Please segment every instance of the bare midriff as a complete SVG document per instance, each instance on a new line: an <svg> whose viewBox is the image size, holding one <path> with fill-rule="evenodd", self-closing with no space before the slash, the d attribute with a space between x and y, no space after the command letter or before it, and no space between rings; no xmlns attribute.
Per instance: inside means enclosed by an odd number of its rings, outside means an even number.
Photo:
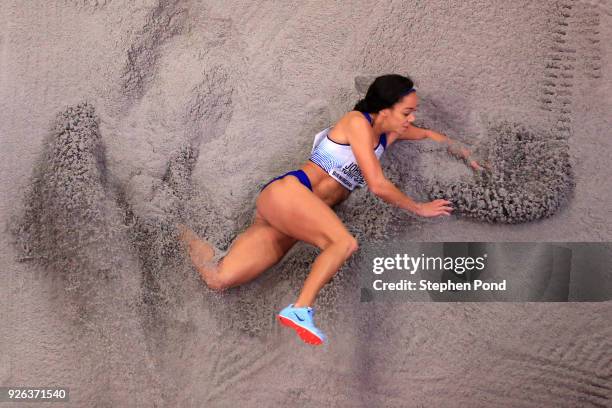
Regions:
<svg viewBox="0 0 612 408"><path fill-rule="evenodd" d="M345 200L350 195L350 191L344 187L330 176L320 167L311 161L307 161L301 168L306 174L310 180L313 191L313 193L329 206L333 207Z"/></svg>
<svg viewBox="0 0 612 408"><path fill-rule="evenodd" d="M301 168L307 175L311 183L314 194L331 207L341 203L348 198L351 192L334 179L324 170L309 159ZM334 142L340 144L348 145L348 141L346 123L347 118L351 115L355 115L362 116L363 114L359 112L350 112L332 128L327 136ZM376 148L380 142L380 134L371 140L373 150ZM388 133L386 150L397 138Z"/></svg>

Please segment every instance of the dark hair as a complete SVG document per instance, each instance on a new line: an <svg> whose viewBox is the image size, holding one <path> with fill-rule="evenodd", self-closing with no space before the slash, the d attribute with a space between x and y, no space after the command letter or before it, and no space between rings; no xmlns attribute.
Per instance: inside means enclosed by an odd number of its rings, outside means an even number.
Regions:
<svg viewBox="0 0 612 408"><path fill-rule="evenodd" d="M368 88L365 98L360 100L353 109L361 112L376 113L383 109L391 107L396 103L414 87L413 81L410 78L396 74L388 74L376 78Z"/></svg>

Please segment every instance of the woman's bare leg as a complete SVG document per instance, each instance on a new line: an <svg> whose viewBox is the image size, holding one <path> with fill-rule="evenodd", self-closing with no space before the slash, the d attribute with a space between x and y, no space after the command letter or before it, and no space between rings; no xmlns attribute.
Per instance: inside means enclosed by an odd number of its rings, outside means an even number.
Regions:
<svg viewBox="0 0 612 408"><path fill-rule="evenodd" d="M202 276L202 279L206 282L210 282L214 281L217 274L216 267L212 262L215 254L215 249L212 245L201 239L197 234L184 224L178 224L177 228L180 232L179 239L187 245L189 255L192 262Z"/></svg>
<svg viewBox="0 0 612 408"><path fill-rule="evenodd" d="M305 281L301 291L297 299L294 304L294 307L312 306L320 290L329 282L344 263L357 248L357 243L353 244L347 241L334 243L326 247L317 257L311 267L311 270Z"/></svg>
<svg viewBox="0 0 612 408"><path fill-rule="evenodd" d="M236 238L225 256L219 263L212 262L214 255L214 250L212 246L199 239L196 234L184 227L178 227L187 232L181 234L181 239L188 244L192 261L203 279L211 289L222 290L248 282L254 279L262 273L280 261L297 240L282 233L274 228L260 216L256 215L254 223Z"/></svg>
<svg viewBox="0 0 612 408"><path fill-rule="evenodd" d="M300 183L297 178L288 176L271 184L259 196L257 202L257 210L273 227L287 235L319 247L322 251L316 259L294 306L296 307L311 306L322 287L330 281L340 267L358 248L357 242L330 207Z"/></svg>

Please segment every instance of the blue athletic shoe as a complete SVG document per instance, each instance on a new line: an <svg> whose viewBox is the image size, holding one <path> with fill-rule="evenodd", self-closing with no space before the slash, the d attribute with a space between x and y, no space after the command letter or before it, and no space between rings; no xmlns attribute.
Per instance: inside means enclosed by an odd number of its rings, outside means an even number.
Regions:
<svg viewBox="0 0 612 408"><path fill-rule="evenodd" d="M293 307L293 304L291 304L282 310L277 317L281 324L293 328L304 342L314 345L321 345L326 341L326 337L319 329L315 327L313 322L314 310L310 307Z"/></svg>

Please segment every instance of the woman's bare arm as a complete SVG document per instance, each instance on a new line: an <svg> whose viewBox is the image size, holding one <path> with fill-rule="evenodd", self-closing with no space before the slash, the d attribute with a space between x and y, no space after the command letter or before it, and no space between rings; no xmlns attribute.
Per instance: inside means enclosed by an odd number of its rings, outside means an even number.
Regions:
<svg viewBox="0 0 612 408"><path fill-rule="evenodd" d="M418 203L402 192L391 182L384 175L380 163L372 148L373 131L370 125L366 120L359 117L351 118L348 127L348 139L360 169L370 190L374 194L390 204L422 216L450 215L452 208L447 206L450 202L443 200L438 200L428 203Z"/></svg>
<svg viewBox="0 0 612 408"><path fill-rule="evenodd" d="M452 155L464 160L471 167L475 170L484 170L477 161L471 157L471 150L467 148L460 143L443 134L436 132L432 130L427 130L427 137L439 143L447 145L447 151Z"/></svg>

